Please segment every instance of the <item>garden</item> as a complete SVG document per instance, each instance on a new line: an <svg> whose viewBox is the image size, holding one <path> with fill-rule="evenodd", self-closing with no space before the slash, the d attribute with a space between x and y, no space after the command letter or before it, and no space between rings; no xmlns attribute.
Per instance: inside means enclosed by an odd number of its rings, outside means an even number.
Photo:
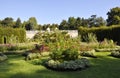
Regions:
<svg viewBox="0 0 120 78"><path fill-rule="evenodd" d="M13 43L5 44L0 44L0 78L81 78L119 78L119 73L120 67L119 69L120 63L120 47L116 41L115 43L115 39L113 39L108 36L100 39L99 36L101 32L96 32L100 30L100 29L93 29L91 27L91 30L85 29L80 28L79 33L80 33L78 37L74 38L70 37L70 36L67 32L63 31L56 30L52 32L39 32L35 35L33 39L26 39L24 43L19 43L15 42L13 45ZM108 33L117 32L116 27L113 27L111 31ZM104 33L108 32L109 28L105 27L107 28L102 29ZM84 29L84 33L82 33L83 31Z"/></svg>

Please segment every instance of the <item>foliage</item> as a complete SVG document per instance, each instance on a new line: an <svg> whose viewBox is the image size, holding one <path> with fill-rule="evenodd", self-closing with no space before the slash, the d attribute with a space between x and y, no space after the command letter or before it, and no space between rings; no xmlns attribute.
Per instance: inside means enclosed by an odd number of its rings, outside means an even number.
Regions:
<svg viewBox="0 0 120 78"><path fill-rule="evenodd" d="M117 35L116 34L116 33L120 33L119 29L120 31L120 27L118 24L118 26L104 27L98 27L90 28L86 28L80 27L78 31L79 32L79 36L80 34L82 39L83 39L85 35L86 36L89 34L87 33L92 33L96 35L98 41L102 41L106 38L110 40L110 39L118 43L119 45L120 41L120 37Z"/></svg>
<svg viewBox="0 0 120 78"><path fill-rule="evenodd" d="M116 46L116 45L113 40L109 40L105 38L104 41L100 42L98 47L96 48L115 48Z"/></svg>
<svg viewBox="0 0 120 78"><path fill-rule="evenodd" d="M93 54L95 54L95 50L90 50L92 51L80 51L80 54L81 56L92 57L96 58L97 57Z"/></svg>
<svg viewBox="0 0 120 78"><path fill-rule="evenodd" d="M13 18L10 17L6 17L3 21L2 19L1 25L2 23L2 27L13 27L14 25L14 23Z"/></svg>
<svg viewBox="0 0 120 78"><path fill-rule="evenodd" d="M0 50L1 52L12 51L17 51L24 50L33 49L34 48L33 44L29 43L31 44L25 43L20 43L18 44L0 44Z"/></svg>
<svg viewBox="0 0 120 78"><path fill-rule="evenodd" d="M56 60L61 60L62 58L62 50L60 49L54 49L50 55L50 58Z"/></svg>
<svg viewBox="0 0 120 78"><path fill-rule="evenodd" d="M19 17L16 21L14 28L22 28L22 26L21 19Z"/></svg>
<svg viewBox="0 0 120 78"><path fill-rule="evenodd" d="M77 50L73 49L71 48L73 47L69 48L63 51L62 54L63 55L62 59L65 60L69 61L70 60L74 60L78 59L79 55Z"/></svg>
<svg viewBox="0 0 120 78"><path fill-rule="evenodd" d="M28 30L34 30L38 29L38 26L37 21L35 17L30 17L26 24L25 25L25 29Z"/></svg>
<svg viewBox="0 0 120 78"><path fill-rule="evenodd" d="M96 48L95 51L98 52L105 52L118 51L120 49L118 48L100 48L102 49Z"/></svg>
<svg viewBox="0 0 120 78"><path fill-rule="evenodd" d="M50 32L39 32L35 35L33 39L36 41L43 43L54 43L60 41L61 41L61 38L63 41L63 37L65 39L71 38L70 37L67 32L63 32L65 31L61 32L57 30L57 31L49 33Z"/></svg>
<svg viewBox="0 0 120 78"><path fill-rule="evenodd" d="M16 43L21 42L19 43L24 42L25 42L26 37L26 33L24 29L19 29L15 28L17 29L9 28L0 28L0 43L13 43L13 40L15 44Z"/></svg>
<svg viewBox="0 0 120 78"><path fill-rule="evenodd" d="M96 27L105 26L106 25L106 21L101 17L97 17L97 15L91 15L91 16L88 20L89 27Z"/></svg>
<svg viewBox="0 0 120 78"><path fill-rule="evenodd" d="M2 53L0 51L0 62L1 62L7 59L8 57Z"/></svg>
<svg viewBox="0 0 120 78"><path fill-rule="evenodd" d="M62 20L62 21L59 26L59 29L62 30L75 30L79 28L80 27L98 27L106 25L106 21L101 17L97 17L97 15L91 15L91 17L87 19L78 17L77 18L71 17L68 18L68 20Z"/></svg>
<svg viewBox="0 0 120 78"><path fill-rule="evenodd" d="M79 55L77 50L69 48L64 50L59 49L55 49L50 55L50 58L54 60L59 60L62 61L60 60L64 61L67 60L65 61L74 60L78 59Z"/></svg>
<svg viewBox="0 0 120 78"><path fill-rule="evenodd" d="M62 21L59 26L59 29L62 30L68 30L68 28L69 30L68 25L66 20L62 20Z"/></svg>
<svg viewBox="0 0 120 78"><path fill-rule="evenodd" d="M0 45L0 52L3 52L7 50L7 48L5 47Z"/></svg>
<svg viewBox="0 0 120 78"><path fill-rule="evenodd" d="M107 14L108 15L107 24L108 26L115 25L119 25L120 23L120 7L116 7L111 9L110 10Z"/></svg>
<svg viewBox="0 0 120 78"><path fill-rule="evenodd" d="M120 58L120 51L112 51L111 54L111 56Z"/></svg>
<svg viewBox="0 0 120 78"><path fill-rule="evenodd" d="M88 33L88 35L83 36L83 40L86 42L91 43L89 42L96 43L98 42L97 39L96 35L92 33Z"/></svg>
<svg viewBox="0 0 120 78"><path fill-rule="evenodd" d="M28 54L25 58L25 60L32 60L38 58L40 58L42 56L38 53L28 53Z"/></svg>
<svg viewBox="0 0 120 78"><path fill-rule="evenodd" d="M66 71L71 70L75 70L84 69L89 66L90 66L90 64L88 60L89 59L83 58L79 59L72 61L74 60L69 61L65 61L61 63L62 62L51 60L47 61L45 64L48 68L56 70L63 71L68 70Z"/></svg>

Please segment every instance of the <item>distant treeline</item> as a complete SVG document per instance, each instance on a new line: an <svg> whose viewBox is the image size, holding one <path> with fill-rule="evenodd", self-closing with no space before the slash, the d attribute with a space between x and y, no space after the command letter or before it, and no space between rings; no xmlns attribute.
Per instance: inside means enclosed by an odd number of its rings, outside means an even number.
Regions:
<svg viewBox="0 0 120 78"><path fill-rule="evenodd" d="M116 7L111 9L110 10L107 14L108 16L107 20L106 20L101 17L97 17L97 15L92 15L88 18L87 19L80 17L75 17L77 18L73 17L70 17L66 20L62 20L60 24L46 24L42 25L37 23L37 21L35 17L30 17L27 21L21 22L21 20L19 17L15 22L14 19L11 17L7 17L2 20L0 20L0 27L6 27L19 28L23 28L27 30L46 30L48 27L52 30L54 30L56 27L60 29L61 30L75 30L79 28L80 27L89 27L87 28L96 27L108 26L115 25L119 25L120 23L120 7Z"/></svg>

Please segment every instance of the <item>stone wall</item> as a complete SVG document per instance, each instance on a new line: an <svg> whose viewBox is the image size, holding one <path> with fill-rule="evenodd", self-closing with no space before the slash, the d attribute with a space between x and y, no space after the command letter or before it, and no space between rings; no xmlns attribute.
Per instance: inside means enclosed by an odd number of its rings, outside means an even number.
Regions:
<svg viewBox="0 0 120 78"><path fill-rule="evenodd" d="M73 37L73 38L78 36L78 30L61 30L63 31L67 31L70 36ZM26 31L26 37L31 39L32 38L33 38L35 34L39 32L40 31ZM46 31L42 31L40 32L44 32Z"/></svg>

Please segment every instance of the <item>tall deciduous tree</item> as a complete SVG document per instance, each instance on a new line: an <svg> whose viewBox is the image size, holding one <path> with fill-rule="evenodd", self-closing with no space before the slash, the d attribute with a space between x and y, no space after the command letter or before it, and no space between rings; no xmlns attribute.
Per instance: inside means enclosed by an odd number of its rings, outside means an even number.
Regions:
<svg viewBox="0 0 120 78"><path fill-rule="evenodd" d="M106 25L106 21L101 17L97 17L97 15L90 15L92 16L88 19L88 23L89 27L94 27L105 26Z"/></svg>
<svg viewBox="0 0 120 78"><path fill-rule="evenodd" d="M80 17L79 16L76 20L75 25L75 29L79 28L82 24L82 21Z"/></svg>
<svg viewBox="0 0 120 78"><path fill-rule="evenodd" d="M82 21L81 26L84 27L88 27L88 19L81 18L83 19L81 19Z"/></svg>
<svg viewBox="0 0 120 78"><path fill-rule="evenodd" d="M13 18L9 17L6 17L2 22L2 26L7 27L13 27L14 25L14 23Z"/></svg>
<svg viewBox="0 0 120 78"><path fill-rule="evenodd" d="M111 9L110 10L107 14L108 16L107 20L107 24L108 26L112 25L116 25L120 24L120 7L116 7Z"/></svg>
<svg viewBox="0 0 120 78"><path fill-rule="evenodd" d="M68 24L66 20L62 20L62 21L59 26L59 29L62 30L68 30L69 28L68 29Z"/></svg>
<svg viewBox="0 0 120 78"><path fill-rule="evenodd" d="M28 21L33 27L31 28L36 29L38 28L38 26L37 21L35 17L30 17Z"/></svg>
<svg viewBox="0 0 120 78"><path fill-rule="evenodd" d="M22 26L22 24L20 19L19 17L16 21L14 28L21 28Z"/></svg>
<svg viewBox="0 0 120 78"><path fill-rule="evenodd" d="M28 30L33 30L33 23L28 22L27 24L26 22L25 29Z"/></svg>
<svg viewBox="0 0 120 78"><path fill-rule="evenodd" d="M77 29L75 25L76 21L77 20L73 17L69 17L68 22L69 29L73 30L76 29Z"/></svg>

